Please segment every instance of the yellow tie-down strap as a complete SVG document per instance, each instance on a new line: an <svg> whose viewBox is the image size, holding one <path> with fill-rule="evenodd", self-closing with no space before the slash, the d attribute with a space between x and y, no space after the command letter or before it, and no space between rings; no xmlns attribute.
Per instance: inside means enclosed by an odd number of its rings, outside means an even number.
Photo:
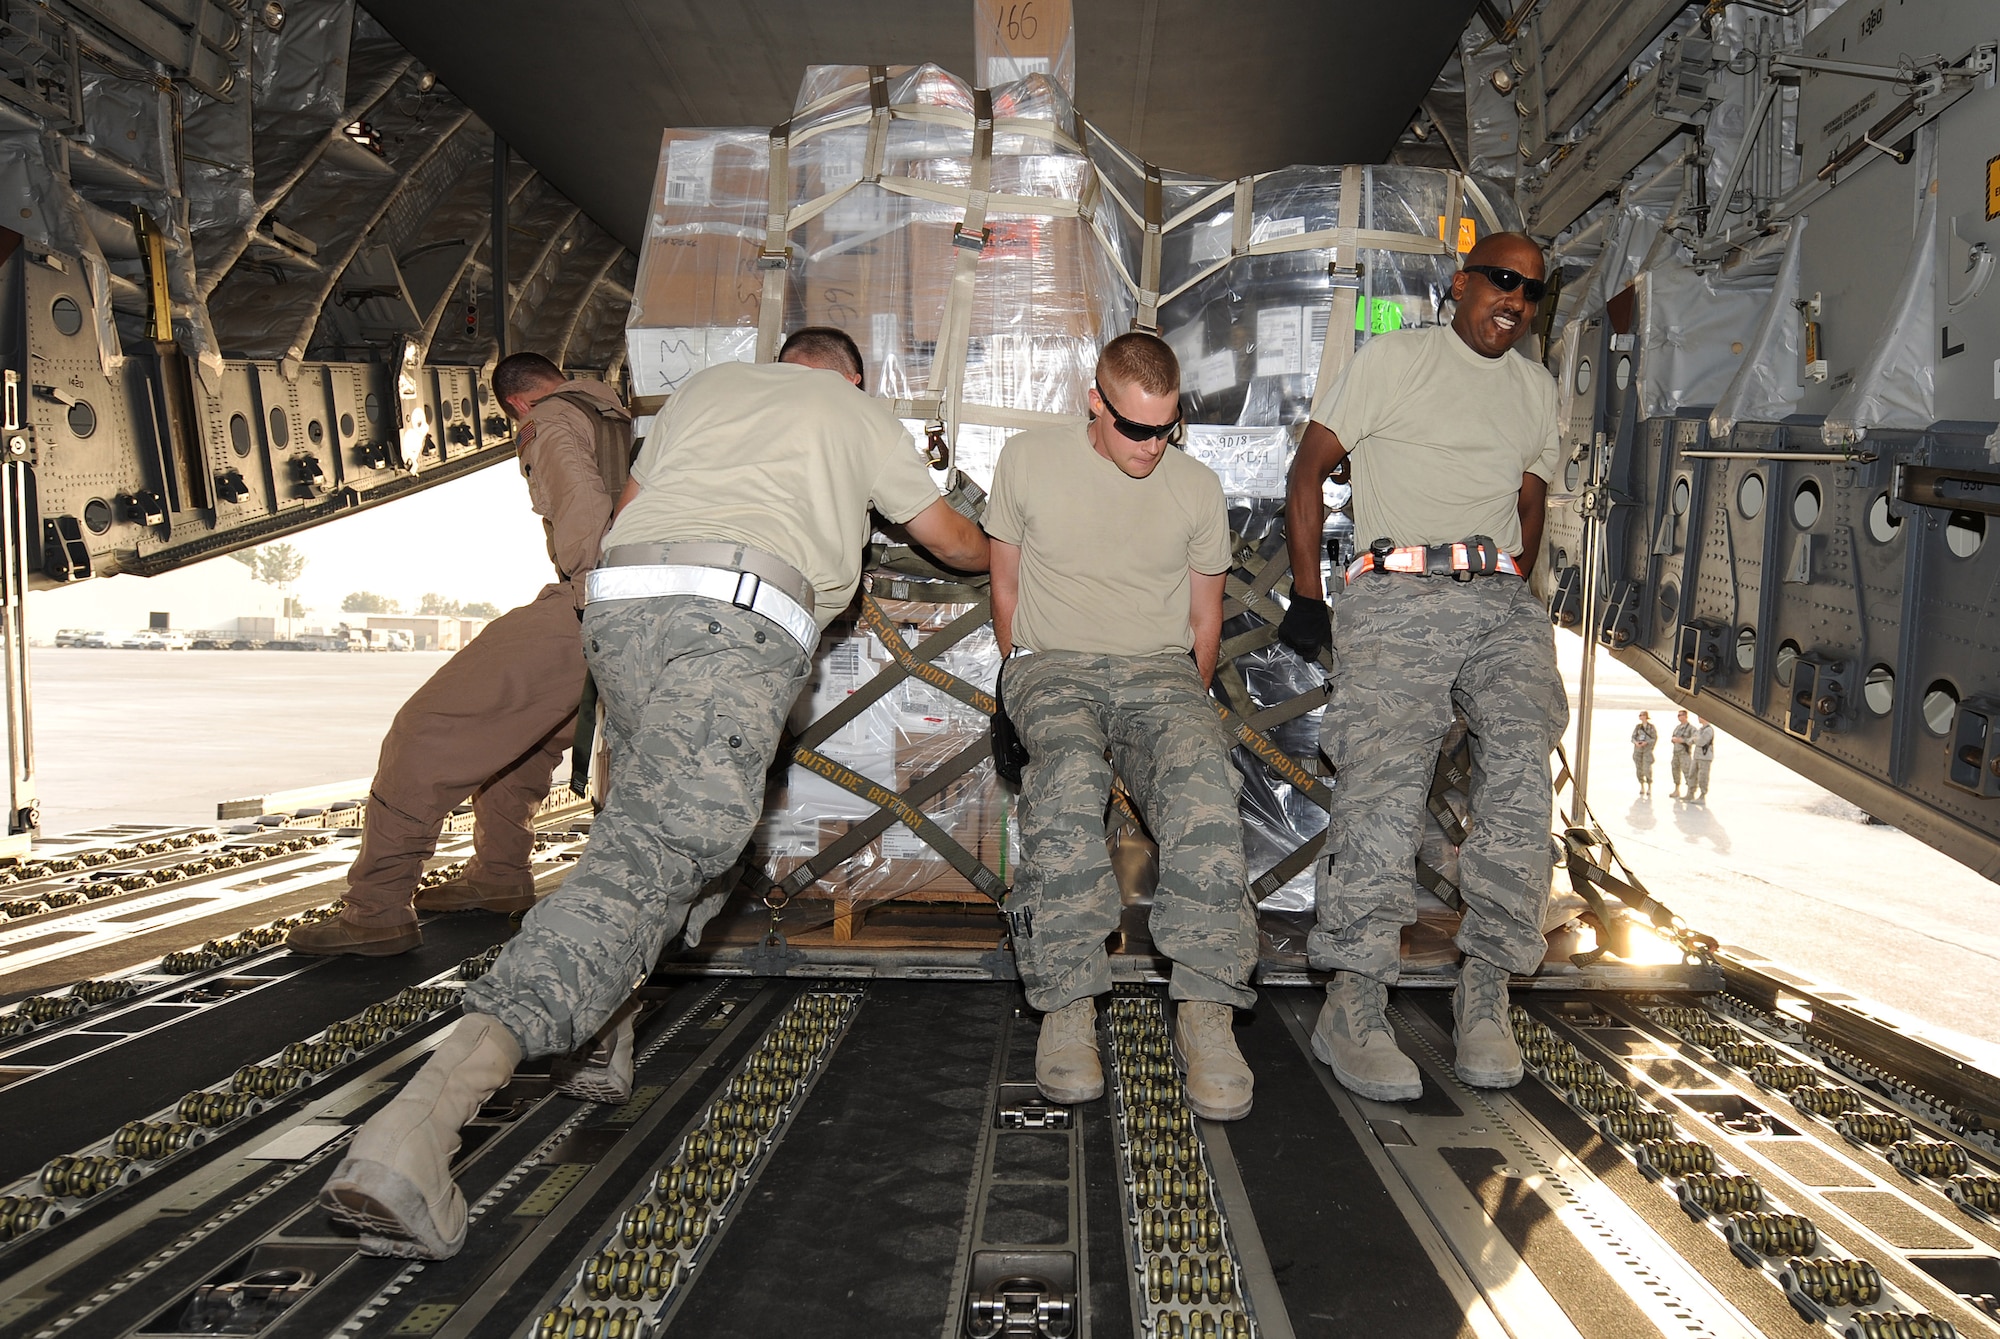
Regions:
<svg viewBox="0 0 2000 1339"><path fill-rule="evenodd" d="M961 846L919 807L990 755L990 740L984 733L903 792L872 780L817 751L816 746L906 679L915 677L990 716L997 707L992 696L931 662L990 621L990 602L982 595L973 607L913 649L907 645L875 595L863 596L861 624L875 634L894 661L833 710L815 721L792 742L791 759L876 807L878 811L788 873L765 894L767 902L780 906L854 856L893 822L901 822L979 891L999 904L1007 888L999 875Z"/></svg>

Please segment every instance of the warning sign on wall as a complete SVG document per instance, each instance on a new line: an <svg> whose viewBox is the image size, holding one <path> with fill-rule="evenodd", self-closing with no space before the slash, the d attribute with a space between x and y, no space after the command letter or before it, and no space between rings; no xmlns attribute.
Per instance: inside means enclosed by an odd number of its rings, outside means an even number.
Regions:
<svg viewBox="0 0 2000 1339"><path fill-rule="evenodd" d="M1989 159L1986 166L1986 217L1989 221L2000 217L2000 155Z"/></svg>

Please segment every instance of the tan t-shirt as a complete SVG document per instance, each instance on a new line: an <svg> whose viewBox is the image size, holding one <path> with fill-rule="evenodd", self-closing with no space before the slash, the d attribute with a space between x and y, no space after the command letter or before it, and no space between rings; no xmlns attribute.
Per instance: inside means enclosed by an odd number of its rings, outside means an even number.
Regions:
<svg viewBox="0 0 2000 1339"><path fill-rule="evenodd" d="M692 376L658 414L631 473L642 489L618 516L602 542L605 552L623 543L725 541L751 545L789 562L810 581L817 593L815 615L822 628L847 607L858 584L872 506L891 522L908 522L940 497L910 435L883 402L869 397L835 372L791 364L724 363Z"/></svg>
<svg viewBox="0 0 2000 1339"><path fill-rule="evenodd" d="M1485 534L1511 554L1522 548L1517 499L1524 473L1552 480L1558 453L1556 394L1552 376L1514 350L1494 360L1475 353L1448 325L1378 335L1358 350L1340 377L1317 394L1311 418L1334 433L1352 458L1352 505L1357 549L1366 549L1376 538L1389 538L1400 546L1445 543Z"/></svg>
<svg viewBox="0 0 2000 1339"><path fill-rule="evenodd" d="M1015 644L1037 650L1142 656L1192 648L1190 570L1212 575L1227 571L1230 563L1228 515L1219 479L1208 465L1170 448L1147 479L1133 479L1093 449L1082 426L1029 430L1010 438L999 455L984 523L990 537L1021 547L1018 599L1011 630Z"/></svg>

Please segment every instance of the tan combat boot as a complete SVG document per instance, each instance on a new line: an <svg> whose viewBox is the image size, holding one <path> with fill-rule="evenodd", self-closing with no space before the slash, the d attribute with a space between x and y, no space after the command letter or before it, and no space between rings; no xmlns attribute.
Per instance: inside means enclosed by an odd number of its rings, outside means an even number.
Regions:
<svg viewBox="0 0 2000 1339"><path fill-rule="evenodd" d="M1227 1004L1203 1001L1183 1001L1178 1005L1174 1037L1175 1059L1184 1072L1187 1101L1194 1114L1208 1120L1225 1121L1240 1119L1252 1109L1253 1076L1233 1037L1233 1009Z"/></svg>
<svg viewBox="0 0 2000 1339"><path fill-rule="evenodd" d="M556 1091L581 1100L616 1105L629 1101L633 1086L635 1023L639 1002L636 996L619 1007L603 1027L584 1046L552 1062L550 1079Z"/></svg>
<svg viewBox="0 0 2000 1339"><path fill-rule="evenodd" d="M1037 1045L1035 1072L1038 1089L1050 1102L1067 1105L1095 1100L1104 1094L1104 1079L1096 1034L1094 1000L1086 997L1044 1015Z"/></svg>
<svg viewBox="0 0 2000 1339"><path fill-rule="evenodd" d="M1459 984L1453 995L1455 1070L1463 1081L1474 1087L1505 1088L1518 1084L1523 1076L1523 1059L1509 1019L1508 971L1495 965L1467 955L1462 964Z"/></svg>
<svg viewBox="0 0 2000 1339"><path fill-rule="evenodd" d="M1331 1068L1337 1080L1350 1091L1373 1100L1388 1102L1412 1101L1421 1096L1422 1088L1418 1067L1399 1050L1385 1015L1387 986L1354 972L1337 972L1317 1021L1311 1042L1313 1054Z"/></svg>
<svg viewBox="0 0 2000 1339"><path fill-rule="evenodd" d="M358 925L341 918L333 918L295 927L286 935L285 946L290 952L319 956L347 955L368 956L393 956L416 949L422 945L421 933L416 921L389 927Z"/></svg>
<svg viewBox="0 0 2000 1339"><path fill-rule="evenodd" d="M466 1204L451 1175L450 1161L460 1145L460 1131L485 1100L507 1083L522 1055L518 1043L496 1017L469 1013L456 1024L421 1070L393 1100L358 1130L345 1156L321 1192L320 1202L335 1218L360 1230L362 1254L442 1259L456 1254L466 1233Z"/></svg>
<svg viewBox="0 0 2000 1339"><path fill-rule="evenodd" d="M537 900L532 880L524 885L502 885L461 878L419 890L414 899L416 909L427 912L453 912L486 911L510 915L530 910Z"/></svg>

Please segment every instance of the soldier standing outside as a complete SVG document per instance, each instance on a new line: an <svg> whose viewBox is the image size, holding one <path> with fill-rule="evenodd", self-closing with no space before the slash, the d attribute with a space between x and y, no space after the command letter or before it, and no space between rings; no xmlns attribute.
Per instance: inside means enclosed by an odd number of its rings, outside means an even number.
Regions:
<svg viewBox="0 0 2000 1339"><path fill-rule="evenodd" d="M1289 476L1287 512L1294 590L1280 635L1308 657L1333 644L1337 665L1322 726L1322 747L1338 772L1325 858L1317 868L1318 923L1308 942L1311 964L1335 972L1312 1045L1345 1087L1378 1101L1412 1100L1422 1092L1417 1066L1399 1051L1384 1013L1387 988L1398 976L1400 928L1414 918L1413 865L1433 764L1457 706L1472 731L1474 777L1469 836L1461 850L1463 966L1453 1000L1457 1074L1471 1085L1502 1088L1519 1082L1523 1065L1507 1015L1509 974L1534 972L1545 954L1541 919L1550 889L1551 753L1569 714L1547 614L1525 583L1540 544L1546 493L1558 450L1555 386L1545 369L1510 351L1527 333L1544 288L1544 256L1525 235L1496 233L1474 247L1450 287L1456 308L1451 324L1377 336L1358 351L1340 378L1321 388ZM1367 546L1329 607L1320 594L1321 485L1341 460L1351 458L1356 543Z"/></svg>
<svg viewBox="0 0 2000 1339"><path fill-rule="evenodd" d="M1698 725L1692 734L1688 795L1689 799L1705 801L1708 792L1715 747L1715 727L1697 714Z"/></svg>
<svg viewBox="0 0 2000 1339"><path fill-rule="evenodd" d="M366 809L362 841L340 917L292 929L285 946L303 954L384 956L407 952L422 944L416 911L523 911L535 904L532 820L571 737L586 672L578 626L586 585L630 461L630 417L615 391L594 379L567 379L556 365L537 353L520 353L502 360L492 372L493 395L518 426L515 446L534 510L541 517L557 578L528 603L499 617L441 667L401 708L383 742ZM460 880L416 892L447 816L470 794L474 816L474 854Z"/></svg>
<svg viewBox="0 0 2000 1339"><path fill-rule="evenodd" d="M941 498L911 439L889 407L859 391L860 358L841 331L798 332L775 364L720 364L693 375L661 410L637 460L589 587L581 638L615 738L609 794L582 858L559 889L536 905L490 970L465 991L464 1015L410 1084L358 1131L320 1198L335 1217L360 1229L364 1253L446 1258L463 1243L467 1207L449 1172L461 1128L524 1058L568 1052L597 1032L645 976L704 885L738 858L762 810L766 776L790 708L807 678L820 630L847 607L858 584L872 507L951 567L976 572L987 568L987 538Z"/></svg>
<svg viewBox="0 0 2000 1339"><path fill-rule="evenodd" d="M1131 332L1108 343L1098 361L1087 426L1026 431L1010 439L999 456L985 523L992 541L993 610L1007 709L1026 749L1019 814L1022 860L1008 911L1029 1004L1043 1013L1035 1073L1044 1097L1063 1104L1094 1100L1104 1092L1093 1001L1112 987L1104 940L1118 926L1122 902L1105 841L1104 817L1115 775L1121 780L1159 848L1159 880L1149 920L1153 941L1174 962L1169 995L1178 1002L1174 1042L1192 1110L1206 1119L1237 1120L1251 1108L1253 1080L1231 1034L1234 1007L1251 1007L1257 931L1248 894L1230 742L1207 695L1220 641L1224 579L1231 560L1227 510L1219 479L1209 467L1178 450L1180 369L1173 351L1156 336Z"/></svg>
<svg viewBox="0 0 2000 1339"><path fill-rule="evenodd" d="M1647 711L1639 711L1638 720L1631 734L1634 764L1641 795L1650 795L1658 733Z"/></svg>
<svg viewBox="0 0 2000 1339"><path fill-rule="evenodd" d="M1681 798L1684 784L1692 789L1692 763L1691 752L1696 730L1689 720L1689 714L1685 709L1677 711L1677 722L1670 733L1670 764L1674 785L1672 793L1675 798Z"/></svg>

